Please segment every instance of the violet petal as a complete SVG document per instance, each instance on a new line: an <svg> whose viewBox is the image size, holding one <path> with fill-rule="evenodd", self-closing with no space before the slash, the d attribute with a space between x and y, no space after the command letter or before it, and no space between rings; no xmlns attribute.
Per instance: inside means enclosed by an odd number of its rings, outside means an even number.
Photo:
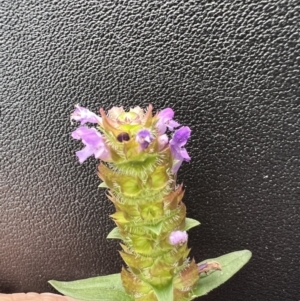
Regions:
<svg viewBox="0 0 300 301"><path fill-rule="evenodd" d="M160 136L159 135L158 140L159 150L161 150L165 148L168 143L169 140L167 135L165 134Z"/></svg>
<svg viewBox="0 0 300 301"><path fill-rule="evenodd" d="M76 152L76 156L78 157L79 161L81 164L89 157L93 155L94 151L94 149L92 147L86 146L81 150Z"/></svg>
<svg viewBox="0 0 300 301"><path fill-rule="evenodd" d="M142 149L146 149L153 140L154 139L151 133L148 129L143 129L139 131L136 136L136 140L140 145Z"/></svg>
<svg viewBox="0 0 300 301"><path fill-rule="evenodd" d="M166 108L164 109L158 113L158 117L164 120L168 120L173 119L174 115L174 111L170 108Z"/></svg>
<svg viewBox="0 0 300 301"><path fill-rule="evenodd" d="M181 158L182 158L186 161L190 161L191 159L189 155L188 154L188 153L185 148L183 148L180 150L180 154Z"/></svg>
<svg viewBox="0 0 300 301"><path fill-rule="evenodd" d="M158 130L159 134L163 134L166 132L167 128L171 131L175 130L173 129L179 126L180 124L173 120L174 115L174 111L170 108L166 108L158 113L158 117L159 119L156 125L156 126Z"/></svg>
<svg viewBox="0 0 300 301"><path fill-rule="evenodd" d="M90 128L83 126L81 126L71 133L73 138L78 140L82 140L82 142L86 147L84 148L80 151L76 152L77 157L79 158L79 162L82 163L90 156L93 155L97 158L104 160L108 160L110 158L110 154L108 148L104 142L101 134L94 128Z"/></svg>
<svg viewBox="0 0 300 301"><path fill-rule="evenodd" d="M83 125L88 122L91 123L98 124L102 122L102 121L101 117L98 116L92 112L85 108L78 105L76 105L75 108L74 112L71 115L71 120L74 120L80 122L82 126Z"/></svg>
<svg viewBox="0 0 300 301"><path fill-rule="evenodd" d="M181 127L180 129L176 130L171 140L170 141L171 152L174 160L174 164L172 168L172 173L176 173L180 167L183 161L190 161L191 159L186 150L186 149L182 147L185 145L190 137L191 131L189 127Z"/></svg>
<svg viewBox="0 0 300 301"><path fill-rule="evenodd" d="M172 131L179 126L180 126L180 124L174 120L169 120L166 126L167 126L170 131Z"/></svg>
<svg viewBox="0 0 300 301"><path fill-rule="evenodd" d="M191 133L191 131L189 127L185 126L175 131L175 132L170 143L177 146L181 147L185 145L190 137Z"/></svg>
<svg viewBox="0 0 300 301"><path fill-rule="evenodd" d="M176 160L175 164L172 166L172 172L173 174L177 173L183 161L184 160Z"/></svg>

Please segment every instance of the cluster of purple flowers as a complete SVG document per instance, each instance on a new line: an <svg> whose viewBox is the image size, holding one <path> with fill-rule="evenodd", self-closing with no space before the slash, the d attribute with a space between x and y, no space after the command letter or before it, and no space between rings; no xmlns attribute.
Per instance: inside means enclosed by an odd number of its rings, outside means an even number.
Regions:
<svg viewBox="0 0 300 301"><path fill-rule="evenodd" d="M172 169L173 174L177 172L181 165L183 161L190 161L190 158L185 148L183 147L187 142L190 137L191 131L189 127L185 126L175 131L171 140L170 141L171 151L175 161L175 163ZM168 139L165 133L168 128L171 132L173 130L181 125L173 119L174 115L174 111L170 108L166 108L158 114L159 120L157 123L157 127L158 131L164 138Z"/></svg>
<svg viewBox="0 0 300 301"><path fill-rule="evenodd" d="M97 158L106 161L110 160L110 152L108 146L107 146L103 137L95 128L90 128L85 125L87 123L97 124L102 125L102 118L93 113L87 109L78 105L77 105L71 116L71 120L74 120L80 122L81 126L72 133L73 138L82 141L85 146L82 150L75 152L78 158L80 163L83 163L88 157L93 155ZM173 174L177 172L183 161L190 161L190 157L184 147L190 137L191 131L189 127L183 126L176 130L175 129L181 125L173 119L174 111L170 108L166 108L158 113L158 120L156 124L156 128L159 135L157 139L161 150L169 143L174 160L174 164L172 170ZM146 149L154 139L152 134L149 129L141 129L136 135L136 140L139 144L142 150ZM165 134L167 130L174 132L170 142L167 135Z"/></svg>
<svg viewBox="0 0 300 301"><path fill-rule="evenodd" d="M82 163L89 157L93 155L97 158L105 161L109 159L110 155L109 150L105 143L101 134L94 128L84 127L85 123L102 124L102 119L98 116L87 109L76 105L74 111L71 115L71 120L74 120L80 122L81 126L75 130L72 134L72 138L78 140L82 140L82 143L86 146L82 150L75 152L78 158L80 163Z"/></svg>

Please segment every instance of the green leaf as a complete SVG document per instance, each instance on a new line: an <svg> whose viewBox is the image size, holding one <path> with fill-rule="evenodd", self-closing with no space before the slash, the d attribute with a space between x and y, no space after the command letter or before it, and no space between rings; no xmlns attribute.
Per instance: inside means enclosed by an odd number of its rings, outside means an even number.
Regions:
<svg viewBox="0 0 300 301"><path fill-rule="evenodd" d="M121 235L118 227L114 227L116 228L113 228L111 232L107 235L107 239L119 239L123 240L122 236Z"/></svg>
<svg viewBox="0 0 300 301"><path fill-rule="evenodd" d="M251 251L245 250L241 250L243 251L238 251L234 252L221 256L217 258L211 259L206 260L198 264L199 265L203 263L212 261L216 261L222 265L222 271L211 271L208 275L202 274L198 283L196 287L193 291L193 298L199 297L205 295L210 291L219 286L225 282L229 279L245 265L250 259L252 255Z"/></svg>
<svg viewBox="0 0 300 301"><path fill-rule="evenodd" d="M196 226L200 225L200 222L194 219L190 218L186 218L185 221L185 226L184 230L186 231Z"/></svg>
<svg viewBox="0 0 300 301"><path fill-rule="evenodd" d="M113 275L95 277L81 280L66 282L62 282L54 280L48 281L56 290L65 295L79 300L88 301L132 301L133 299L126 294L122 285L120 274L111 274Z"/></svg>
<svg viewBox="0 0 300 301"><path fill-rule="evenodd" d="M161 287L156 287L152 286L153 289L158 301L173 301L173 284L171 281L167 286Z"/></svg>

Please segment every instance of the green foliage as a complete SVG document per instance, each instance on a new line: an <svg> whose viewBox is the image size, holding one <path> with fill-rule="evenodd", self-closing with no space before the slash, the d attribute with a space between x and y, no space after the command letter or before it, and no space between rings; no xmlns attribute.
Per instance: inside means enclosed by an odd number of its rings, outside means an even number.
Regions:
<svg viewBox="0 0 300 301"><path fill-rule="evenodd" d="M194 219L190 218L186 218L185 221L185 225L184 230L186 231L190 229L199 225L200 225L200 222Z"/></svg>
<svg viewBox="0 0 300 301"><path fill-rule="evenodd" d="M222 271L211 271L208 275L202 274L198 282L196 287L193 291L193 298L199 297L205 295L212 290L225 282L229 279L245 265L250 259L252 255L251 251L245 250L241 250L243 251L238 251L226 254L217 258L211 259L206 260L198 264L199 265L206 262L215 261L221 264L222 268Z"/></svg>
<svg viewBox="0 0 300 301"><path fill-rule="evenodd" d="M96 277L81 280L66 282L57 281L53 280L49 281L49 282L56 290L65 295L79 300L86 301L132 301L133 299L126 294L122 285L120 274L112 274L112 275Z"/></svg>
<svg viewBox="0 0 300 301"><path fill-rule="evenodd" d="M112 274L112 275L96 277L80 280L67 282L63 282L52 280L48 282L61 293L67 296L84 301L134 301L131 297L126 294L121 282L120 274ZM215 261L221 264L222 268L222 271L212 271L207 274L203 273L195 288L193 289L191 299L189 300L205 295L212 290L225 282L233 276L237 272L250 260L252 253L247 250L233 252L213 259L206 260L198 264ZM173 284L171 281L169 284L161 287L157 286L151 286L154 292L158 301L173 301Z"/></svg>
<svg viewBox="0 0 300 301"><path fill-rule="evenodd" d="M111 232L107 235L107 239L121 239L121 240L123 239L121 235L118 227L114 227L116 228L113 228Z"/></svg>

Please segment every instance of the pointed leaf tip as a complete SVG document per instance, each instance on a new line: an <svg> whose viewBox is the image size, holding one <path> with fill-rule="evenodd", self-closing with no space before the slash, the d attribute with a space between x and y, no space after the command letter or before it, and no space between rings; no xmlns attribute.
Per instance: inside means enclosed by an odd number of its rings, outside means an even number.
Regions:
<svg viewBox="0 0 300 301"><path fill-rule="evenodd" d="M222 271L213 271L207 275L202 274L198 283L196 287L193 291L193 298L199 297L205 295L212 290L225 282L229 279L245 265L250 259L252 255L251 251L247 250L241 250L243 251L238 251L226 254L217 258L211 259L206 260L198 264L198 265L202 264L206 262L214 261L219 262L222 268Z"/></svg>
<svg viewBox="0 0 300 301"><path fill-rule="evenodd" d="M57 291L67 296L74 298L78 300L87 301L133 301L131 297L126 294L122 285L120 274L111 274L113 275L95 277L91 278L74 281L64 282L53 280L48 281Z"/></svg>
<svg viewBox="0 0 300 301"><path fill-rule="evenodd" d="M185 226L184 230L186 231L190 229L199 225L200 225L200 222L194 219L190 218L186 218L185 221Z"/></svg>
<svg viewBox="0 0 300 301"><path fill-rule="evenodd" d="M107 239L121 239L121 240L123 239L120 233L120 231L118 227L114 227L116 228L113 228L107 236Z"/></svg>

